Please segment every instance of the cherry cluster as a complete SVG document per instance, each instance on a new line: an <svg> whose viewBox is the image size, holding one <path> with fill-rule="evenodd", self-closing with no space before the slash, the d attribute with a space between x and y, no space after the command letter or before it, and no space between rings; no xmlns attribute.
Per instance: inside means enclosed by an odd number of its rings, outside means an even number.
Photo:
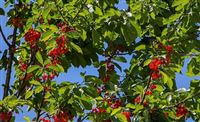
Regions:
<svg viewBox="0 0 200 122"><path fill-rule="evenodd" d="M23 28L24 22L24 20L22 18L18 17L15 17L10 20L12 25L15 27L21 28L22 26Z"/></svg>
<svg viewBox="0 0 200 122"><path fill-rule="evenodd" d="M42 77L43 81L53 80L55 78L56 74L55 73L51 73L50 75L46 73L44 73Z"/></svg>
<svg viewBox="0 0 200 122"><path fill-rule="evenodd" d="M0 112L0 121L5 122L3 121L8 122L9 122L12 117L12 112Z"/></svg>
<svg viewBox="0 0 200 122"><path fill-rule="evenodd" d="M184 105L180 104L176 107L176 116L178 117L182 117L186 115L188 111Z"/></svg>
<svg viewBox="0 0 200 122"><path fill-rule="evenodd" d="M68 121L73 119L75 117L71 115L67 112L64 112L62 111L60 112L56 115L53 116L54 121L57 122L68 122Z"/></svg>
<svg viewBox="0 0 200 122"><path fill-rule="evenodd" d="M53 116L53 118L54 122L68 122L68 121L73 119L75 117L71 115L67 112L60 111L59 113ZM45 122L50 122L50 120L44 118L40 118L40 121Z"/></svg>
<svg viewBox="0 0 200 122"><path fill-rule="evenodd" d="M159 67L163 65L167 65L165 64L170 63L172 62L170 56L172 54L173 48L171 45L164 46L163 44L159 43L159 47L164 48L166 50L167 54L165 58L166 59L155 57L157 58L153 59L149 65L149 67L152 71L151 76L153 81L154 80L160 78L161 76L159 72Z"/></svg>
<svg viewBox="0 0 200 122"><path fill-rule="evenodd" d="M57 24L57 27L61 30L59 31L65 33L75 31L75 29L71 27L67 24L65 22L61 22Z"/></svg>
<svg viewBox="0 0 200 122"><path fill-rule="evenodd" d="M25 71L27 70L28 66L27 64L21 61L19 61L19 69L24 72Z"/></svg>
<svg viewBox="0 0 200 122"><path fill-rule="evenodd" d="M50 120L44 118L40 118L40 121L43 122L50 122Z"/></svg>
<svg viewBox="0 0 200 122"><path fill-rule="evenodd" d="M98 113L99 114L106 113L106 112L105 108L104 108L96 107L98 108L93 108L92 111L92 113Z"/></svg>
<svg viewBox="0 0 200 122"><path fill-rule="evenodd" d="M111 63L111 58L109 58L105 61L106 67L106 75L103 79L102 81L104 82L108 82L110 80L110 76L109 76L115 69L114 65Z"/></svg>
<svg viewBox="0 0 200 122"><path fill-rule="evenodd" d="M60 62L58 59L58 57L68 52L69 50L67 46L66 47L67 41L67 40L65 36L66 35L64 35L60 36L60 37L56 39L57 47L51 50L48 54L48 56L52 57L51 58L51 62L52 60L53 64L59 64Z"/></svg>
<svg viewBox="0 0 200 122"><path fill-rule="evenodd" d="M109 93L106 93L104 96L104 97L103 101L107 103L108 105L109 106L114 109L115 109L121 106L122 104L121 100L118 98L117 99L115 95L111 95L110 97Z"/></svg>
<svg viewBox="0 0 200 122"><path fill-rule="evenodd" d="M24 35L25 41L29 43L30 47L32 48L36 47L36 44L41 35L41 33L40 32L33 29L29 29L27 33Z"/></svg>

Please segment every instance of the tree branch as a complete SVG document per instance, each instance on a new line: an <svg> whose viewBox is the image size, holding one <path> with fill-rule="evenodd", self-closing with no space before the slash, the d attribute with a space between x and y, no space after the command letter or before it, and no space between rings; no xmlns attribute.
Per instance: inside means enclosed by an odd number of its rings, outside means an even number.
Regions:
<svg viewBox="0 0 200 122"><path fill-rule="evenodd" d="M148 90L150 86L151 82L151 75L150 75L147 85L146 90L145 88L144 93L141 103L142 105L145 99L146 95L147 94L145 94ZM151 71L150 74L152 73Z"/></svg>
<svg viewBox="0 0 200 122"><path fill-rule="evenodd" d="M72 20L73 23L74 21L78 16L79 12L80 13L87 1L88 0L85 0L81 6L81 7L77 13Z"/></svg>
<svg viewBox="0 0 200 122"><path fill-rule="evenodd" d="M11 76L12 67L14 56L14 52L16 41L16 39L17 35L16 37L17 33L17 27L15 27L13 33L13 37L12 44L9 48L9 57L7 67L6 78L5 82L4 93L3 98L7 97L8 95L9 88Z"/></svg>
<svg viewBox="0 0 200 122"><path fill-rule="evenodd" d="M2 30L2 27L0 25L0 32L4 41L8 47L11 47L11 45L6 38Z"/></svg>

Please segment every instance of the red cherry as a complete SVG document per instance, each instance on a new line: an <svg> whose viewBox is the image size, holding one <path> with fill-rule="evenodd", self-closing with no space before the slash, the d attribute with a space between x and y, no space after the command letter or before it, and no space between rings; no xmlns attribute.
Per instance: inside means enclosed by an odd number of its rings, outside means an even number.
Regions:
<svg viewBox="0 0 200 122"><path fill-rule="evenodd" d="M164 112L165 119L166 118L168 118L168 112Z"/></svg>
<svg viewBox="0 0 200 122"><path fill-rule="evenodd" d="M162 63L163 65L163 63L162 59L155 58L154 61L153 59L149 65L149 68L152 70L158 70L158 68Z"/></svg>
<svg viewBox="0 0 200 122"><path fill-rule="evenodd" d="M172 51L173 49L174 48L170 45L166 46L165 45L166 50L168 53Z"/></svg>
<svg viewBox="0 0 200 122"><path fill-rule="evenodd" d="M42 77L43 80L46 81L47 81L49 77L47 73L44 73Z"/></svg>
<svg viewBox="0 0 200 122"><path fill-rule="evenodd" d="M19 66L20 64L19 69L22 71L26 71L28 67L28 65L24 63L20 63Z"/></svg>
<svg viewBox="0 0 200 122"><path fill-rule="evenodd" d="M154 84L152 84L150 88L152 89L152 90L157 88L158 87Z"/></svg>
<svg viewBox="0 0 200 122"><path fill-rule="evenodd" d="M182 117L186 115L188 111L185 107L185 106L180 104L180 105L177 106L176 111L176 116L178 117Z"/></svg>
<svg viewBox="0 0 200 122"><path fill-rule="evenodd" d="M131 112L127 111L122 112L123 116L124 114L127 119L128 121L129 122L131 121L130 116L131 118Z"/></svg>
<svg viewBox="0 0 200 122"><path fill-rule="evenodd" d="M25 41L30 42L28 43L33 43L39 39L41 35L41 33L33 29L29 29L29 31L24 35L25 39Z"/></svg>
<svg viewBox="0 0 200 122"><path fill-rule="evenodd" d="M134 100L135 103L139 104L141 101L141 97L139 96L137 96Z"/></svg>
<svg viewBox="0 0 200 122"><path fill-rule="evenodd" d="M145 95L151 95L152 93L152 91L149 91L145 92Z"/></svg>
<svg viewBox="0 0 200 122"><path fill-rule="evenodd" d="M154 71L151 75L152 79L154 80L160 78L161 76L158 71Z"/></svg>
<svg viewBox="0 0 200 122"><path fill-rule="evenodd" d="M103 82L108 82L110 79L111 78L107 75L103 78Z"/></svg>
<svg viewBox="0 0 200 122"><path fill-rule="evenodd" d="M149 104L146 100L143 104L144 107L148 107L149 105Z"/></svg>
<svg viewBox="0 0 200 122"><path fill-rule="evenodd" d="M53 73L52 74L51 73L49 77L51 81L52 80L54 79L56 75Z"/></svg>
<svg viewBox="0 0 200 122"><path fill-rule="evenodd" d="M170 55L166 55L165 59L166 61L166 63L171 63L172 61Z"/></svg>

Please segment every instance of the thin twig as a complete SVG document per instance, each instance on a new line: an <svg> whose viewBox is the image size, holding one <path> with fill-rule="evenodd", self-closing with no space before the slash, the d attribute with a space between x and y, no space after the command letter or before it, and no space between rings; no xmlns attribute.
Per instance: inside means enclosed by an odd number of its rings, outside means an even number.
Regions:
<svg viewBox="0 0 200 122"><path fill-rule="evenodd" d="M151 82L151 75L150 75L147 85L146 89L145 89L144 93L141 103L142 105L145 99L146 95L147 94L145 94L148 90L150 86ZM151 74L151 73L150 72L150 74Z"/></svg>
<svg viewBox="0 0 200 122"><path fill-rule="evenodd" d="M87 0L85 0L81 6L81 7L77 13L72 20L73 23L76 18L77 16L78 18L78 15L84 7L85 3L86 5Z"/></svg>
<svg viewBox="0 0 200 122"><path fill-rule="evenodd" d="M68 23L68 22L64 16L60 8L57 4L56 0L54 0L54 2L58 11L65 22Z"/></svg>
<svg viewBox="0 0 200 122"><path fill-rule="evenodd" d="M11 47L11 45L6 38L2 30L2 27L0 25L0 32L2 36L4 41L7 45L9 47Z"/></svg>

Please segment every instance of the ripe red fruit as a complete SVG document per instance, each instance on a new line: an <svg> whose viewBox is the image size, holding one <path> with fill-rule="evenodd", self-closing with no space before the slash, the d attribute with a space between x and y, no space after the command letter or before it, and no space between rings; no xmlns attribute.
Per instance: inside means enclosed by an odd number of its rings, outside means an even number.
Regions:
<svg viewBox="0 0 200 122"><path fill-rule="evenodd" d="M180 106L179 104L176 108L176 116L178 117L182 117L186 115L188 111L185 106L180 104Z"/></svg>
<svg viewBox="0 0 200 122"><path fill-rule="evenodd" d="M130 118L131 116L131 112L127 111L125 111L121 113L126 117L128 122L132 121L131 120Z"/></svg>
<svg viewBox="0 0 200 122"><path fill-rule="evenodd" d="M149 68L152 70L158 70L158 68L162 63L163 65L163 63L162 59L155 58L154 60L151 60L153 61L149 64Z"/></svg>
<svg viewBox="0 0 200 122"><path fill-rule="evenodd" d="M160 78L161 76L158 71L154 71L151 75L152 79L154 80Z"/></svg>
<svg viewBox="0 0 200 122"><path fill-rule="evenodd" d="M25 78L25 76L19 76L19 80L23 80L27 81L31 79L34 75L33 73L28 73Z"/></svg>
<svg viewBox="0 0 200 122"><path fill-rule="evenodd" d="M12 19L11 20L11 24L14 26L19 28L23 26L24 25L23 21L20 17L16 17Z"/></svg>
<svg viewBox="0 0 200 122"><path fill-rule="evenodd" d="M0 121L3 122L9 122L12 117L12 112L0 112Z"/></svg>
<svg viewBox="0 0 200 122"><path fill-rule="evenodd" d="M120 99L117 99L115 103L111 106L114 110L115 109L122 105L122 103Z"/></svg>
<svg viewBox="0 0 200 122"><path fill-rule="evenodd" d="M56 75L53 73L52 72L49 76L49 79L52 80L54 79Z"/></svg>
<svg viewBox="0 0 200 122"><path fill-rule="evenodd" d="M149 106L149 102L145 101L143 104L144 107L148 107Z"/></svg>
<svg viewBox="0 0 200 122"><path fill-rule="evenodd" d="M170 55L166 55L165 59L166 61L166 63L171 63L172 61Z"/></svg>
<svg viewBox="0 0 200 122"><path fill-rule="evenodd" d="M114 65L112 64L107 64L107 67L108 71L112 72L113 70L114 72Z"/></svg>
<svg viewBox="0 0 200 122"><path fill-rule="evenodd" d="M166 118L168 118L168 112L164 112L165 119Z"/></svg>
<svg viewBox="0 0 200 122"><path fill-rule="evenodd" d="M152 84L150 88L152 89L152 90L157 88L158 87L154 84Z"/></svg>
<svg viewBox="0 0 200 122"><path fill-rule="evenodd" d="M135 103L139 104L141 101L141 97L139 96L137 96L134 100Z"/></svg>
<svg viewBox="0 0 200 122"><path fill-rule="evenodd" d="M110 78L107 74L103 79L102 81L104 82L108 82L110 79Z"/></svg>
<svg viewBox="0 0 200 122"><path fill-rule="evenodd" d="M75 29L74 29L67 24L63 22L61 22L57 24L57 26L60 30L62 32L68 32L75 31Z"/></svg>
<svg viewBox="0 0 200 122"><path fill-rule="evenodd" d="M53 116L54 122L68 122L68 121L73 119L73 116L71 115L67 112L59 112L59 113Z"/></svg>
<svg viewBox="0 0 200 122"><path fill-rule="evenodd" d="M42 77L43 81L47 81L49 77L47 73L44 73Z"/></svg>
<svg viewBox="0 0 200 122"><path fill-rule="evenodd" d="M174 48L170 45L166 46L165 45L166 50L168 53L172 51L173 49Z"/></svg>
<svg viewBox="0 0 200 122"><path fill-rule="evenodd" d="M92 111L92 113L99 113L97 114L105 113L107 111L103 108L93 108Z"/></svg>
<svg viewBox="0 0 200 122"><path fill-rule="evenodd" d="M43 122L49 122L51 121L44 118L40 118L40 121Z"/></svg>
<svg viewBox="0 0 200 122"><path fill-rule="evenodd" d="M25 39L25 41L30 42L28 43L32 44L40 38L41 34L41 33L33 29L29 29L29 31L24 35Z"/></svg>
<svg viewBox="0 0 200 122"><path fill-rule="evenodd" d="M20 63L19 66L20 64L19 69L22 71L26 71L28 67L28 65L24 63Z"/></svg>
<svg viewBox="0 0 200 122"><path fill-rule="evenodd" d="M145 95L151 95L152 93L152 91L149 91L145 92Z"/></svg>

